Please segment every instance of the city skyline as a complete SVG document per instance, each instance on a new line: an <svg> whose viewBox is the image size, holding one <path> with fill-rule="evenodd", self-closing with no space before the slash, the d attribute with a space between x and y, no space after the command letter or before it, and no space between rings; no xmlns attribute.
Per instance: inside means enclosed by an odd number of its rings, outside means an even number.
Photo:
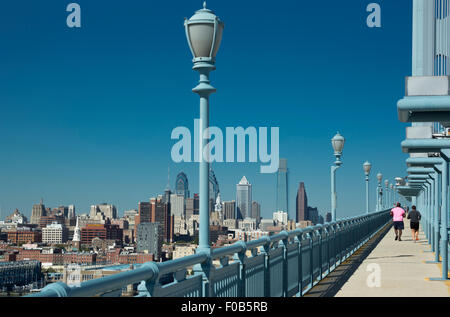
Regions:
<svg viewBox="0 0 450 317"><path fill-rule="evenodd" d="M137 207L137 203L161 192L166 182L166 168L170 155L170 133L175 126L191 126L194 118L198 118L198 99L190 90L198 79L191 69L191 58L182 24L183 18L202 6L200 2L165 3L158 2L123 5L112 3L105 8L102 2L79 1L83 11L83 26L79 30L69 29L64 25L67 13L51 2L29 3L25 11L20 3L7 2L4 12L10 12L0 22L6 50L0 52L4 66L0 76L0 101L3 111L0 121L0 144L4 153L1 157L0 202L3 216L17 208L27 215L42 196L50 206L75 204L80 212L86 213L91 204L106 202L114 204L120 212ZM364 3L348 7L331 1L326 11L317 3L288 2L281 6L255 1L222 3L214 1L210 4L220 14L227 28L211 79L219 91L212 96L211 123L215 126L280 126L280 156L290 161L290 179L294 182L303 181L308 184L309 198L324 213L330 210L329 187L329 167L334 160L329 140L339 130L347 140L338 179L338 218L364 213L364 176L361 164L367 159L374 165L370 180L371 191L376 187L375 174L380 172L392 181L404 167L401 163L406 156L398 151L406 125L398 123L395 104L403 93L403 77L410 73L410 56L411 38L402 36L411 32L411 4L403 5L383 0L383 27L377 30L365 27L366 7ZM235 181L245 174L255 185L253 199L261 203L262 217L268 217L276 207L275 176L259 174L259 163L214 163L214 172L220 181L222 198L233 197ZM169 168L191 174L190 191L198 192L198 168L195 163L171 164ZM336 21L332 28L318 21L310 12L322 12L322 20ZM260 20L268 19L273 13L281 18L275 25L261 25ZM325 87L317 83L328 79L333 73L343 77ZM245 91L235 90L237 77L246 87ZM289 203L290 218L294 218L295 202L291 199ZM26 26L36 18L37 11L41 22L30 28ZM376 150L381 141L385 147L385 153ZM287 196L294 197L296 189L292 186ZM370 207L376 206L375 197L371 195ZM172 12L163 19L159 12ZM304 31L313 26L314 34ZM251 25L261 26L257 33ZM246 72L236 75L243 66ZM124 16L119 24L116 16ZM281 82L271 78L285 78ZM318 72L319 66L327 71ZM101 23L96 19L105 16Z"/></svg>

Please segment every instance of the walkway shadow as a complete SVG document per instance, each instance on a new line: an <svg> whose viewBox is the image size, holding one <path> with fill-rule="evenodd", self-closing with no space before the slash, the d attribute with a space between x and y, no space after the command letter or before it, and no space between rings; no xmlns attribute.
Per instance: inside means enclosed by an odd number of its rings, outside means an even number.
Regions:
<svg viewBox="0 0 450 317"><path fill-rule="evenodd" d="M392 222L390 222L351 256L337 267L321 281L310 290L304 297L334 297L342 287L350 278L362 263L375 248L393 226ZM412 255L402 255L407 257Z"/></svg>
<svg viewBox="0 0 450 317"><path fill-rule="evenodd" d="M397 255L395 256L376 257L368 257L367 259L371 260L374 259L379 259L394 258L408 257L412 257L415 255Z"/></svg>

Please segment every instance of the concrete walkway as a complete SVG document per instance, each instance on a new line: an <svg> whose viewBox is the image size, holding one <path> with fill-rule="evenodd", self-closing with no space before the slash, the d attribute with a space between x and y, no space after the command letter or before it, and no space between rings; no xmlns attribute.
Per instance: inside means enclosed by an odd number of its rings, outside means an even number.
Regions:
<svg viewBox="0 0 450 317"><path fill-rule="evenodd" d="M409 222L405 222L405 230L403 232L402 241L394 241L395 235L392 227L379 243L364 260L354 273L334 296L339 297L450 297L450 283L442 281L429 281L429 277L441 277L441 264L428 264L424 262L434 260L434 253L424 251L429 251L430 247L426 241L423 232L420 232L419 239L415 244L412 240L411 233L409 226Z"/></svg>

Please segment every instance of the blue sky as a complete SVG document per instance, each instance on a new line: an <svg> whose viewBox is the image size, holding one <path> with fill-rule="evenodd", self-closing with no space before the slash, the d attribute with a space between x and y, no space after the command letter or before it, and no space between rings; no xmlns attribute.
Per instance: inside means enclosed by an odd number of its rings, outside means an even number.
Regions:
<svg viewBox="0 0 450 317"><path fill-rule="evenodd" d="M167 168L170 164L172 189L177 172L183 171L188 175L191 193L198 192L198 166L194 163L173 164L170 155L172 129L178 126L193 127L193 120L198 117L198 96L190 92L199 79L193 70L182 21L203 5L201 0L139 1L78 0L82 11L82 28L73 30L66 26L66 6L72 1L50 0L4 1L0 15L0 204L3 217L17 208L29 216L33 204L43 198L47 206L75 204L78 213L87 213L91 204L106 202L116 204L121 215L125 209L137 208L137 203L163 192L167 182ZM295 216L295 197L299 182L305 182L310 204L324 213L330 209L330 164L334 161L330 140L338 129L346 139L342 167L337 173L338 199L338 217L364 213L365 190L362 165L366 159L372 163L371 207L375 206L375 175L379 171L391 180L405 173L404 155L399 145L405 136L405 125L397 120L396 103L404 94L404 77L411 74L411 1L378 0L382 10L382 28L366 27L366 5L373 1L357 0L344 1L263 1L211 0L207 3L225 23L223 41L211 79L218 92L211 97L210 124L219 127L280 127L280 156L288 159L290 189L289 194L290 216ZM259 163L245 164L215 163L214 168L224 200L235 199L235 186L244 174L253 185L253 198L262 204L262 215L268 217L275 210L276 174L259 174Z"/></svg>

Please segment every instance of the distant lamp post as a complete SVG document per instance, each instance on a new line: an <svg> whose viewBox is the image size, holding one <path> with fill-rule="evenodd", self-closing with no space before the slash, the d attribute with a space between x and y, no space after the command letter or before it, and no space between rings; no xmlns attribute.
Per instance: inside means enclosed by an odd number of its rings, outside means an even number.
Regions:
<svg viewBox="0 0 450 317"><path fill-rule="evenodd" d="M386 196L385 199L385 208L388 209L390 205L390 199L389 186L389 182L386 178L385 182L384 180Z"/></svg>
<svg viewBox="0 0 450 317"><path fill-rule="evenodd" d="M364 172L365 174L366 192L366 212L368 215L369 211L369 177L372 165L367 160L363 165Z"/></svg>
<svg viewBox="0 0 450 317"><path fill-rule="evenodd" d="M377 184L377 210L380 211L381 211L383 207L382 198L382 194L383 196L381 181L382 183L382 175L383 174L379 173L377 175L378 186Z"/></svg>
<svg viewBox="0 0 450 317"><path fill-rule="evenodd" d="M396 177L395 179L396 183L394 187L395 188L396 196L397 197L398 197L399 202L401 199L403 204L404 202L401 196L397 191L397 187L399 186L403 186L404 185L404 181L403 178L399 177Z"/></svg>
<svg viewBox="0 0 450 317"><path fill-rule="evenodd" d="M394 193L393 184L391 183L390 183L389 187L390 185L391 195L391 206L393 206L394 202Z"/></svg>
<svg viewBox="0 0 450 317"><path fill-rule="evenodd" d="M186 19L184 23L187 40L193 56L194 70L198 71L200 75L200 79L199 83L192 91L200 96L200 132L202 136L204 131L209 127L209 95L217 91L214 87L210 85L209 74L212 70L215 70L215 58L221 43L224 26L224 23L210 10L206 8L206 2L204 2L203 9L198 10L189 20ZM202 137L199 161L199 177L200 193L199 211L200 217L199 244L198 251L210 252L209 233L209 158L205 158L203 154L203 150L207 144L208 140Z"/></svg>
<svg viewBox="0 0 450 317"><path fill-rule="evenodd" d="M332 221L336 221L336 206L337 202L336 187L336 182L335 178L336 170L341 167L342 163L341 158L344 145L345 141L345 138L337 132L337 133L331 140L332 145L336 159L335 163L331 167L331 205Z"/></svg>

